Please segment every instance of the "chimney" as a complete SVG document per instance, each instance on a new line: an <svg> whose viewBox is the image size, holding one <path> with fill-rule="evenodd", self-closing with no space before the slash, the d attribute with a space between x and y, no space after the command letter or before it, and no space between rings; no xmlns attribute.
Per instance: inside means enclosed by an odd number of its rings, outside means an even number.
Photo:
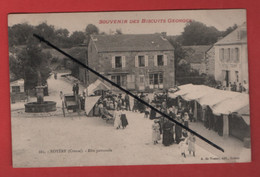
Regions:
<svg viewBox="0 0 260 177"><path fill-rule="evenodd" d="M161 32L161 36L164 38L166 38L167 34L166 32Z"/></svg>
<svg viewBox="0 0 260 177"><path fill-rule="evenodd" d="M166 39L167 33L166 32L161 32L161 38L164 40L168 40Z"/></svg>

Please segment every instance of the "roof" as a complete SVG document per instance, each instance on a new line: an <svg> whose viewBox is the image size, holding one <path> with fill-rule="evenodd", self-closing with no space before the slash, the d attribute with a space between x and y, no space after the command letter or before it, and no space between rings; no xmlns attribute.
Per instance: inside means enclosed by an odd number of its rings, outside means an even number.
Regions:
<svg viewBox="0 0 260 177"><path fill-rule="evenodd" d="M249 107L249 95L245 93L234 92L230 91L221 90L209 87L204 85L200 85L186 84L187 85L178 86L180 90L174 93L170 93L168 97L175 98L180 95L184 100L189 101L195 100L196 101L202 106L209 106L212 110L215 115L225 114L226 115L236 112L242 114L249 114L249 111L245 108Z"/></svg>
<svg viewBox="0 0 260 177"><path fill-rule="evenodd" d="M183 46L183 49L187 52L187 56L184 58L187 62L192 63L201 63L205 57L205 53L213 46L211 45L195 45L193 46Z"/></svg>
<svg viewBox="0 0 260 177"><path fill-rule="evenodd" d="M122 34L120 35L91 35L91 39L93 42L98 52L115 52L140 51L173 51L174 49L173 47L168 40L162 37L161 34Z"/></svg>
<svg viewBox="0 0 260 177"><path fill-rule="evenodd" d="M219 41L214 44L216 45L222 45L239 44L247 44L247 28L246 23L244 23L236 29L225 37L220 40Z"/></svg>
<svg viewBox="0 0 260 177"><path fill-rule="evenodd" d="M12 86L19 85L24 85L24 79L20 79L10 82L11 87Z"/></svg>

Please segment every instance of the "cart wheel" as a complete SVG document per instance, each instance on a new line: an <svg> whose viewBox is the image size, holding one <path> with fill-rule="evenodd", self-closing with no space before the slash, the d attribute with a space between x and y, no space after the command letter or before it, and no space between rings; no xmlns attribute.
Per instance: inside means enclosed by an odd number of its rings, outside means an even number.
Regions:
<svg viewBox="0 0 260 177"><path fill-rule="evenodd" d="M64 103L62 101L62 107L63 115L65 118L65 110Z"/></svg>

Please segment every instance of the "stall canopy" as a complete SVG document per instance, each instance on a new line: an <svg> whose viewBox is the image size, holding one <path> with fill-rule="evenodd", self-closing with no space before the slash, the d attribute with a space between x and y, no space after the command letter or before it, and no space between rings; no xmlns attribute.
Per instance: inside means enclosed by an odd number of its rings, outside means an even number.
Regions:
<svg viewBox="0 0 260 177"><path fill-rule="evenodd" d="M87 115L89 115L92 110L93 112L93 109L96 104L99 100L101 96L89 96L91 97L86 97L85 102L85 110Z"/></svg>
<svg viewBox="0 0 260 177"><path fill-rule="evenodd" d="M110 90L110 87L103 82L98 79L98 81L97 79L94 83L90 84L87 88L87 91L88 95L94 95L94 92L98 90Z"/></svg>
<svg viewBox="0 0 260 177"><path fill-rule="evenodd" d="M179 87L180 90L174 93L169 94L169 97L174 98L178 96L182 97L184 100L189 101L196 100L200 105L204 106L208 106L212 109L213 113L213 114L218 115L223 114L227 115L235 112L241 115L246 115L243 117L245 117L250 114L249 113L249 95L245 93L234 92L230 91L221 90L213 88L204 85L200 85L186 84L188 85L183 85Z"/></svg>

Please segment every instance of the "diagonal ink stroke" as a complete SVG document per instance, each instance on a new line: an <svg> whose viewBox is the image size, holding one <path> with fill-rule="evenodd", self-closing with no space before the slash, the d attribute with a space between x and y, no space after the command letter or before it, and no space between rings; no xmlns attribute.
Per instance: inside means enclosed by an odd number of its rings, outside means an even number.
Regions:
<svg viewBox="0 0 260 177"><path fill-rule="evenodd" d="M73 61L90 71L96 75L109 83L115 87L119 89L129 95L143 104L147 106L155 111L164 117L165 117L176 124L180 126L189 132L193 134L202 140L219 150L223 152L224 152L224 149L212 142L196 132L180 123L172 118L168 115L164 113L159 110L141 99L132 93L118 85L107 78L91 68L73 57L57 47L42 37L36 34L34 34L32 35L41 41L39 42L43 42L69 58Z"/></svg>

